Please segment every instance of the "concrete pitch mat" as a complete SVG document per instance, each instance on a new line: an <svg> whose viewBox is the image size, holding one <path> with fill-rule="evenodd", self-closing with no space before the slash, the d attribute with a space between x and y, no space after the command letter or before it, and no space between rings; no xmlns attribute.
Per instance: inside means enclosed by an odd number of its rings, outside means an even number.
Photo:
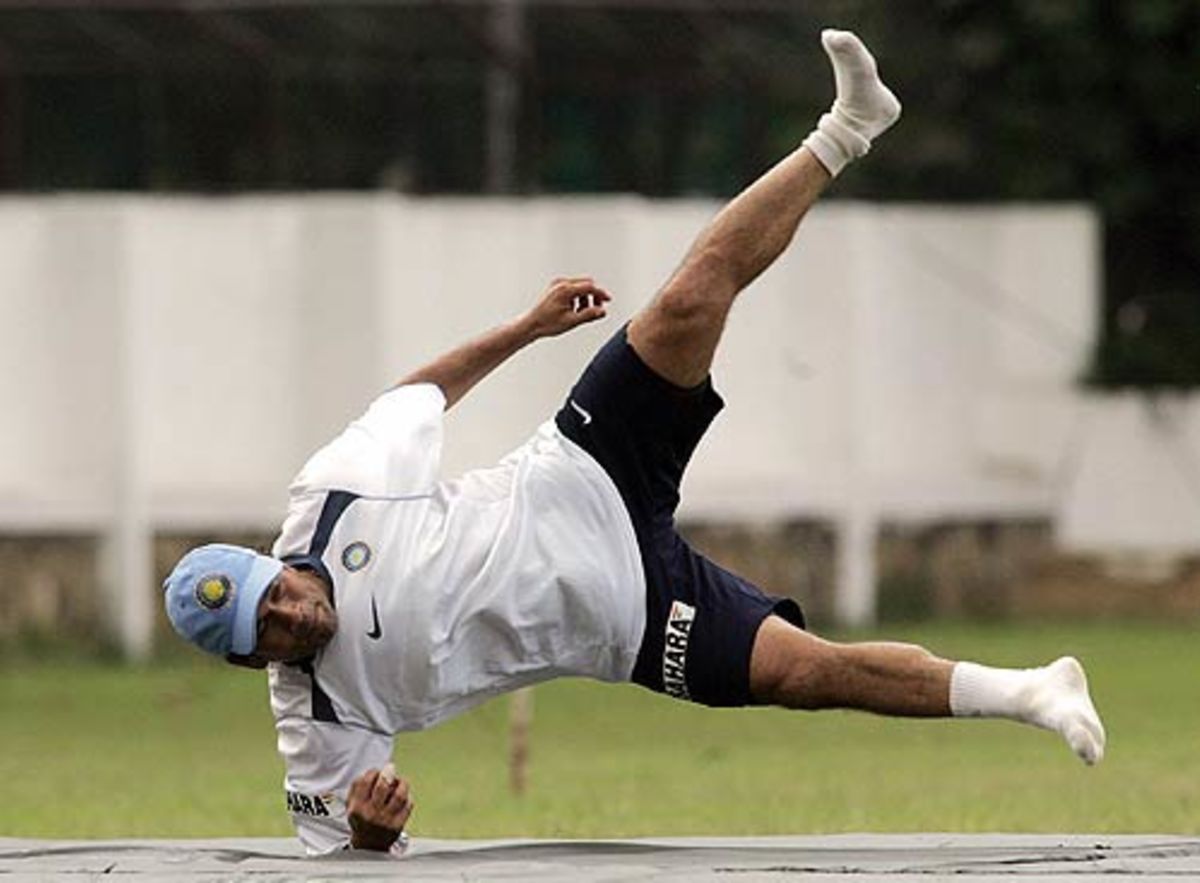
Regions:
<svg viewBox="0 0 1200 883"><path fill-rule="evenodd" d="M1044 881L1110 880L1122 877L1165 881L1200 880L1200 838L1171 835L1038 835L868 834L755 838L687 838L579 841L528 840L462 841L414 838L404 859L353 852L315 859L304 859L295 840L263 839L78 841L0 838L0 882L65 877L83 879L111 875L157 879L231 880L395 880L666 881L719 880L734 883L762 880L930 880L968 877L972 880L1009 880L1022 876Z"/></svg>

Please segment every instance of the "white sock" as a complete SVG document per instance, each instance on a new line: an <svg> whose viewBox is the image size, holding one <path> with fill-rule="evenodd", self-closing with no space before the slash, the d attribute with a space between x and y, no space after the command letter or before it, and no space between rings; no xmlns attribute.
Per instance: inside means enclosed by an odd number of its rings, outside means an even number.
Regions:
<svg viewBox="0 0 1200 883"><path fill-rule="evenodd" d="M1031 724L1060 734L1079 757L1089 764L1098 763L1103 757L1106 739L1104 729L1089 695L1086 676L1080 663L1072 657L1063 657L1042 668L1016 670L991 668L968 662L957 663L951 672L950 707L955 717L1000 717Z"/></svg>
<svg viewBox="0 0 1200 883"><path fill-rule="evenodd" d="M873 140L889 128L900 116L901 104L879 77L875 60L860 39L852 32L827 29L821 33L822 44L833 66L837 97L830 111L821 117L815 130L802 142L834 177L851 161L866 154Z"/></svg>

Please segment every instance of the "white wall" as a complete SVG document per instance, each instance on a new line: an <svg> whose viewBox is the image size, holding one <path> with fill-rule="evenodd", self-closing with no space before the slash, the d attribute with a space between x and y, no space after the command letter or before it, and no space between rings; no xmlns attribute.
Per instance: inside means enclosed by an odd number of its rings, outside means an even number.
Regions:
<svg viewBox="0 0 1200 883"><path fill-rule="evenodd" d="M1061 492L1055 495L1055 521L1057 541L1064 548L1102 554L1117 563L1123 558L1146 565L1195 554L1200 544L1200 396L1175 394L1150 395L1125 392L1080 401L1070 443L1062 460Z"/></svg>
<svg viewBox="0 0 1200 883"><path fill-rule="evenodd" d="M529 305L551 276L591 272L617 296L612 320L524 352L451 413L445 462L449 472L494 460L553 412L592 351L663 282L696 232L720 206L710 201L651 202L632 197L512 201L352 196L224 198L64 197L0 200L0 305L8 331L0 357L0 406L8 419L0 438L0 529L104 528L122 511L135 527L270 526L282 516L287 482L306 456L405 371ZM833 516L869 540L878 519L1075 511L1061 501L1064 456L1079 425L1080 396L1073 389L1096 339L1099 233L1093 213L1081 207L938 208L841 203L822 204L806 221L795 247L748 291L734 313L714 375L730 406L701 449L685 490L685 513L701 517Z"/></svg>

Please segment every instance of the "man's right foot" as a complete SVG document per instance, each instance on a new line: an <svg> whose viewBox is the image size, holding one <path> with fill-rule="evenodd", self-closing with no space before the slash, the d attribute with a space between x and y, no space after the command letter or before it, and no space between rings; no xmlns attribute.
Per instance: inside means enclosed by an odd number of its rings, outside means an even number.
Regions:
<svg viewBox="0 0 1200 883"><path fill-rule="evenodd" d="M853 32L827 29L821 33L821 41L834 69L837 96L831 112L834 117L852 129L869 143L893 125L901 114L901 104L894 94L880 79L875 59L860 39Z"/></svg>
<svg viewBox="0 0 1200 883"><path fill-rule="evenodd" d="M876 61L859 38L851 32L827 29L821 33L822 45L833 67L836 87L836 98L829 112L823 115L803 144L832 176L836 176L850 162L865 155L869 151L872 141L896 122L901 112L900 102L879 77Z"/></svg>

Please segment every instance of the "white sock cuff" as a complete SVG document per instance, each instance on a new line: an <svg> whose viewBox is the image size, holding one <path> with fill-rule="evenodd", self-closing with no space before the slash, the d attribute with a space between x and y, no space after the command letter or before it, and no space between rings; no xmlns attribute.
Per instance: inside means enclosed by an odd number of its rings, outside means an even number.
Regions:
<svg viewBox="0 0 1200 883"><path fill-rule="evenodd" d="M866 154L870 148L870 141L836 118L833 112L822 115L815 129L802 141L802 146L807 147L832 176L836 177L849 162Z"/></svg>
<svg viewBox="0 0 1200 883"><path fill-rule="evenodd" d="M995 693L994 678L990 669L970 662L959 662L954 665L951 675L949 703L953 717L978 717L995 713L996 700Z"/></svg>

